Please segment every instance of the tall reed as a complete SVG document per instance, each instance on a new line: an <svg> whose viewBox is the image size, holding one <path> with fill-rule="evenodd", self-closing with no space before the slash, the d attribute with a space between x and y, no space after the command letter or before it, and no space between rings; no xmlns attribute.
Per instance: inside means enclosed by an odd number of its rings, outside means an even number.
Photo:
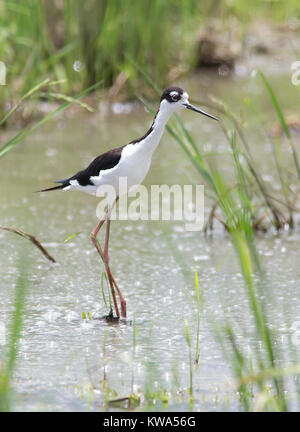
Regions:
<svg viewBox="0 0 300 432"><path fill-rule="evenodd" d="M245 24L258 16L279 19L296 16L299 12L299 3L295 0L284 2L263 2L255 0L250 9L246 0L233 0L229 2L219 0L208 4L194 0L146 0L142 1L134 0L68 0L56 2L30 0L23 2L16 0L3 0L0 5L0 58L7 65L9 86L2 91L25 94L42 77L50 77L61 82L60 86L63 93L71 91L77 92L103 79L105 87L112 85L122 73L134 89L139 85L139 78L135 70L127 60L126 55L132 56L143 67L148 69L154 79L163 84L169 79L169 72L185 72L190 66L197 63L197 33L203 23L212 18L225 20L232 15Z"/></svg>

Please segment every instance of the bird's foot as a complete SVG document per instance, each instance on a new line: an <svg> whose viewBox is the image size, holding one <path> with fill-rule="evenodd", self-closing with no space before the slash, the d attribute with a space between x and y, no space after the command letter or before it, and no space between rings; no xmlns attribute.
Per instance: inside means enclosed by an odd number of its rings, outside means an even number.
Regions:
<svg viewBox="0 0 300 432"><path fill-rule="evenodd" d="M108 314L103 316L101 319L103 319L109 322L118 322L120 319L120 317L114 316L112 309L111 309L109 313Z"/></svg>

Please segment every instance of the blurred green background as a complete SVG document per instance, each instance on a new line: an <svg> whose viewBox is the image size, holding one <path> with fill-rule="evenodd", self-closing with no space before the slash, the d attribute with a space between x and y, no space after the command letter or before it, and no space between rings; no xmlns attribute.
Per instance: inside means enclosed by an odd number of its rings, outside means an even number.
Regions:
<svg viewBox="0 0 300 432"><path fill-rule="evenodd" d="M249 24L260 19L285 24L299 16L300 6L298 0L253 0L250 5L247 0L214 0L206 2L195 0L121 0L52 0L29 0L21 2L17 0L2 0L0 4L0 58L7 66L7 79L10 88L0 90L25 93L45 76L55 80L66 80L61 86L63 92L74 92L101 80L104 87L109 87L119 80L125 79L129 93L141 85L136 70L129 59L134 60L151 75L152 79L162 86L173 78L192 70L201 62L199 47L199 33L207 23L213 23L212 37L228 25L232 27L238 26L245 35Z"/></svg>

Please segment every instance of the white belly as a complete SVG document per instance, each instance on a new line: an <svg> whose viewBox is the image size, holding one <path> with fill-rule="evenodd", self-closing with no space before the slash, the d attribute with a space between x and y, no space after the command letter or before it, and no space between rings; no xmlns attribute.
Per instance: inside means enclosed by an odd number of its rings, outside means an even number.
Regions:
<svg viewBox="0 0 300 432"><path fill-rule="evenodd" d="M114 187L117 195L119 195L120 191L119 184L120 178L126 178L127 189L122 188L121 193L126 193L131 186L139 185L143 181L147 174L151 165L152 153L150 152L144 153L137 145L128 145L124 150L118 165L113 168L103 171L102 170L99 177L93 177L91 179L97 188L102 185L110 185Z"/></svg>

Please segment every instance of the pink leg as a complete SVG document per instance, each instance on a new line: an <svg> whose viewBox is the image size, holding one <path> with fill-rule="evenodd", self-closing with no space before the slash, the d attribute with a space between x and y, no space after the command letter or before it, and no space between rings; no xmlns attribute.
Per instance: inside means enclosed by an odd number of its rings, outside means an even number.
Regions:
<svg viewBox="0 0 300 432"><path fill-rule="evenodd" d="M122 318L126 318L126 301L118 285L115 280L110 268L109 262L108 247L109 243L110 225L110 213L108 213L107 218L107 222L105 239L104 254L105 261L107 273L110 281L113 283L117 291L120 298L121 306L121 316Z"/></svg>
<svg viewBox="0 0 300 432"><path fill-rule="evenodd" d="M98 233L105 221L107 217L110 212L110 210L108 210L108 211L99 222L95 228L90 235L91 240L105 265L109 280L115 310L117 317L120 317L118 306L114 289L113 280L110 274L110 270L107 265L105 257L98 243L96 238Z"/></svg>

